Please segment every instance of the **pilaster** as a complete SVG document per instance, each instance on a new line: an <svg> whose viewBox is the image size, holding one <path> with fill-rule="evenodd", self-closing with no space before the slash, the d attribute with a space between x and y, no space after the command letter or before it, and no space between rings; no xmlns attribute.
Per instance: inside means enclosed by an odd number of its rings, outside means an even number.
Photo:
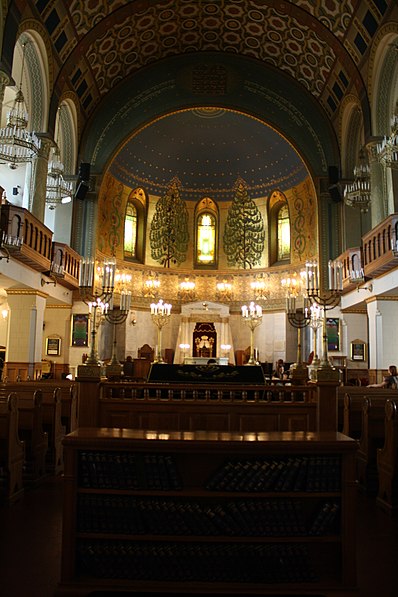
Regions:
<svg viewBox="0 0 398 597"><path fill-rule="evenodd" d="M41 369L44 313L47 295L43 292L19 288L19 289L7 289L7 298L9 306L9 314L6 361L3 375L8 377L10 381L15 381L18 377L22 379L30 378L35 379L41 375Z"/></svg>

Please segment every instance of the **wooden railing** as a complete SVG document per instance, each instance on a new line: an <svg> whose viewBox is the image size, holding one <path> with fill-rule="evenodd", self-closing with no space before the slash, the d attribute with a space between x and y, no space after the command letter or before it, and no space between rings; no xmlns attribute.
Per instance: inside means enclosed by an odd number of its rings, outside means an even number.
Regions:
<svg viewBox="0 0 398 597"><path fill-rule="evenodd" d="M12 204L2 204L1 209L0 223L1 235L1 245L4 251L14 258L26 264L36 270L57 279L63 285L73 290L78 287L80 260L80 255L64 243L52 242L53 232L26 209Z"/></svg>
<svg viewBox="0 0 398 597"><path fill-rule="evenodd" d="M23 262L38 271L42 272L50 270L52 247L52 231L48 228L27 210L21 207L9 204L1 205L1 223L2 245L9 253L13 257Z"/></svg>
<svg viewBox="0 0 398 597"><path fill-rule="evenodd" d="M129 383L125 382L102 382L100 388L100 396L101 400L112 399L120 399L137 401L182 402L226 402L283 403L287 402L292 403L299 402L316 403L316 388L312 386L270 385L252 385L203 383L199 384L163 383L165 384L142 382Z"/></svg>
<svg viewBox="0 0 398 597"><path fill-rule="evenodd" d="M73 290L73 289L78 288L79 280L80 259L80 255L66 244L54 241L52 244L52 250L51 273L54 276L59 280L61 284Z"/></svg>
<svg viewBox="0 0 398 597"><path fill-rule="evenodd" d="M317 423L317 407L316 388L308 386L277 386L226 384L170 384L111 382L103 382L100 387L100 398L98 406L98 426L103 427L153 429L164 431L181 430L191 431L202 430L216 430L224 432L289 431L315 431Z"/></svg>
<svg viewBox="0 0 398 597"><path fill-rule="evenodd" d="M398 224L398 214L391 214L391 215L362 237L363 249L363 259L365 278L374 277L382 274L398 266L398 253L396 243L396 235Z"/></svg>

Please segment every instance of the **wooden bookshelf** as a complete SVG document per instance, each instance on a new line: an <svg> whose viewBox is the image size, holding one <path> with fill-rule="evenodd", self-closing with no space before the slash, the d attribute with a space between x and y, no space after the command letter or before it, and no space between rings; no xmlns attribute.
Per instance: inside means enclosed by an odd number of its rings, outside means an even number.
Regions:
<svg viewBox="0 0 398 597"><path fill-rule="evenodd" d="M64 457L65 461L62 568L57 596L77 595L87 596L94 591L124 591L183 594L285 595L347 595L356 588L355 526L355 463L356 441L338 433L274 432L267 433L165 432L103 428L80 428L64 438Z"/></svg>

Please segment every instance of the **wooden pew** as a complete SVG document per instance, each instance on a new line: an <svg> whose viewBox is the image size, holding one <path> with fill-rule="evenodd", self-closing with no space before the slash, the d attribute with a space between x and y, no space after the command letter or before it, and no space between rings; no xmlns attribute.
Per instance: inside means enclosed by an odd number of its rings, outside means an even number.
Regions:
<svg viewBox="0 0 398 597"><path fill-rule="evenodd" d="M62 441L65 434L65 429L62 423L62 415L61 392L59 387L43 393L43 426L48 435L49 441L49 448L47 452L46 465L46 469L48 473L56 475L60 474L63 470L63 450Z"/></svg>
<svg viewBox="0 0 398 597"><path fill-rule="evenodd" d="M40 482L46 475L46 458L48 447L48 436L44 429L44 419L43 398L41 390L37 388L32 395L21 394L17 394L18 418L18 427L20 439L25 442L25 458L23 475L24 483L29 484Z"/></svg>
<svg viewBox="0 0 398 597"><path fill-rule="evenodd" d="M23 481L23 470L25 454L25 445L20 439L18 433L18 418L17 397L16 393L11 393L6 399L0 400L0 500L10 505L22 497L24 492Z"/></svg>
<svg viewBox="0 0 398 597"><path fill-rule="evenodd" d="M382 397L386 400L393 397L398 397L398 391L389 389L377 388L353 387L345 387L345 393L341 392L340 387L338 392L339 424L339 431L346 435L355 439L359 439L362 431L362 414L364 398Z"/></svg>
<svg viewBox="0 0 398 597"><path fill-rule="evenodd" d="M379 484L377 499L377 503L384 509L392 514L398 513L398 399L387 399L385 407L385 438L383 447L378 449L377 454L377 461Z"/></svg>
<svg viewBox="0 0 398 597"><path fill-rule="evenodd" d="M51 474L58 474L62 472L63 468L63 455L62 440L65 434L65 430L62 424L62 414L61 393L59 388L55 383L50 384L34 381L20 382L0 384L0 394L10 388L18 394L18 397L32 397L35 391L40 390L42 395L43 425L44 430L48 435L48 448L46 458L46 471Z"/></svg>
<svg viewBox="0 0 398 597"><path fill-rule="evenodd" d="M376 495L378 488L377 450L384 445L385 431L385 410L386 400L384 396L364 397L362 413L362 428L358 451L356 456L357 460L357 473L359 488L370 495Z"/></svg>

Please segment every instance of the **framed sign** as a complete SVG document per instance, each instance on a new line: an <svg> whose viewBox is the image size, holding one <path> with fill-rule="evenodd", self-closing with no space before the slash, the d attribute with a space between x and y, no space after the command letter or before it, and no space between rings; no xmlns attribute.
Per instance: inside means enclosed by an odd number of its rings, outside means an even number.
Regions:
<svg viewBox="0 0 398 597"><path fill-rule="evenodd" d="M351 360L356 361L365 361L366 359L366 343L361 340L358 339L351 342Z"/></svg>
<svg viewBox="0 0 398 597"><path fill-rule="evenodd" d="M71 322L71 342L72 346L79 347L88 347L89 329L89 314L73 314Z"/></svg>
<svg viewBox="0 0 398 597"><path fill-rule="evenodd" d="M46 342L46 354L49 355L55 356L59 356L61 352L61 339L56 337L47 337Z"/></svg>
<svg viewBox="0 0 398 597"><path fill-rule="evenodd" d="M340 318L326 318L326 327L327 339L328 351L340 351Z"/></svg>

